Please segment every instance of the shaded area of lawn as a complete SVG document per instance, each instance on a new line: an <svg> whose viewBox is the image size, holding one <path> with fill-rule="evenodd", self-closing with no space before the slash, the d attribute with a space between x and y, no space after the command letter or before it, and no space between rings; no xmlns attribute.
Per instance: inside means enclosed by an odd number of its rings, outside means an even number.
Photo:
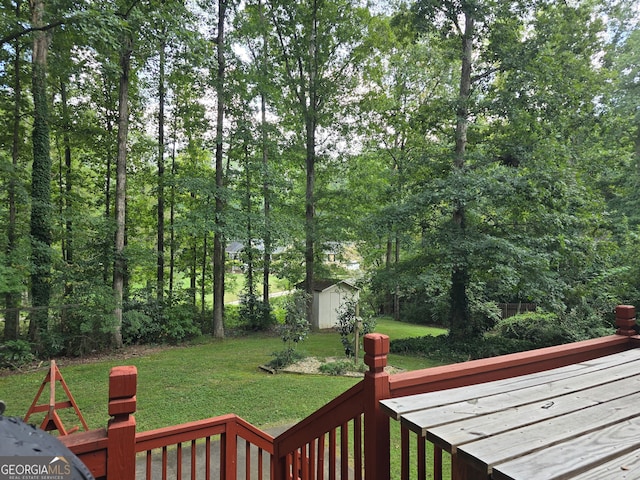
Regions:
<svg viewBox="0 0 640 480"><path fill-rule="evenodd" d="M107 359L80 364L59 359L58 365L90 428L106 427L107 419L108 376L111 367L118 365L135 365L138 370L138 410L136 417L139 431L206 418L227 413L235 413L257 426L264 427L299 421L356 383L359 379L310 375L265 374L256 367L271 360L271 353L283 348L283 342L275 335L253 334L246 336L217 341L207 338L188 346L166 348L125 359ZM0 378L0 398L7 403L6 415L24 416L46 373L47 365L31 373L13 374ZM342 356L343 352L337 332L312 333L300 347L301 352L314 356ZM388 334L392 339L442 333L437 329L400 323L381 319L375 331ZM424 368L430 365L428 360L392 354L390 364L405 369ZM66 425L71 426L79 423L62 417ZM46 391L40 402L48 399Z"/></svg>

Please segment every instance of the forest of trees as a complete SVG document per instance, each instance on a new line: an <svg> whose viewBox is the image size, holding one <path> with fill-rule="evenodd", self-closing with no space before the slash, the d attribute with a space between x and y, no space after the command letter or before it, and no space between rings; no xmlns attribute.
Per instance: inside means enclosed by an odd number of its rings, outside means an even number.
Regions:
<svg viewBox="0 0 640 480"><path fill-rule="evenodd" d="M587 332L609 316L615 304L640 302L640 9L634 0L420 0L363 2L355 0L258 0L138 1L2 0L0 30L0 307L4 342L27 341L39 354L75 354L121 346L126 342L176 340L201 332L220 338L225 336L225 248L232 240L262 247L245 249L246 301L268 325L270 284L275 276L310 291L316 279L339 275L320 260L327 245L354 245L361 259L363 295L369 308L404 320L447 325L453 338L479 336L497 322L500 303L530 302L574 330Z"/></svg>

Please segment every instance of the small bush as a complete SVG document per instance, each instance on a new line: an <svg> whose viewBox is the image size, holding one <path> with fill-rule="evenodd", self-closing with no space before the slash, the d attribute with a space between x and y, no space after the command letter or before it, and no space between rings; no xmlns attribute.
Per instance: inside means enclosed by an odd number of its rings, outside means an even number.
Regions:
<svg viewBox="0 0 640 480"><path fill-rule="evenodd" d="M556 315L550 313L530 312L526 312L499 321L495 328L495 332L500 336L505 338L530 342L535 348L556 345L574 341L575 337L573 332L566 327L566 323L562 322Z"/></svg>
<svg viewBox="0 0 640 480"><path fill-rule="evenodd" d="M276 320L271 308L270 308L260 299L254 294L245 294L241 296L240 302L239 319L242 325L249 330L258 331L263 331L268 329L275 324Z"/></svg>
<svg viewBox="0 0 640 480"><path fill-rule="evenodd" d="M159 324L150 316L139 310L128 310L123 313L122 333L123 341L127 345L152 343L156 342L160 335Z"/></svg>
<svg viewBox="0 0 640 480"><path fill-rule="evenodd" d="M351 357L355 355L356 345L357 341L359 349L361 352L361 340L365 334L375 331L375 320L371 317L363 319L356 316L357 300L346 300L338 309L338 321L334 328L339 333L346 357ZM356 338L356 325L359 321L361 327L358 331L358 338Z"/></svg>
<svg viewBox="0 0 640 480"><path fill-rule="evenodd" d="M288 349L286 348L282 350L274 352L271 354L274 358L267 364L272 368L277 369L281 369L286 367L304 358L304 356L300 353L295 351L295 349Z"/></svg>
<svg viewBox="0 0 640 480"><path fill-rule="evenodd" d="M160 332L160 340L164 343L176 344L195 337L201 334L201 330L197 325L195 320L198 315L196 308L190 305L183 304L173 306L165 309L164 316L164 320L161 325Z"/></svg>
<svg viewBox="0 0 640 480"><path fill-rule="evenodd" d="M329 362L321 365L319 370L323 373L334 376L338 376L346 374L348 372L364 372L367 368L363 362L359 362L358 364L354 364L354 362L349 360L341 360L339 361Z"/></svg>
<svg viewBox="0 0 640 480"><path fill-rule="evenodd" d="M473 359L491 357L535 348L531 342L525 340L504 338L496 335L488 335L484 337L465 340L456 340L446 335L440 335L391 340L390 345L391 353L407 355L422 356L443 363L451 363L467 361Z"/></svg>
<svg viewBox="0 0 640 480"><path fill-rule="evenodd" d="M154 344L163 343L176 344L195 337L201 334L203 329L202 316L196 307L186 301L176 302L169 306L159 303L156 298L144 290L131 300L126 306L123 316L123 323L122 330L124 343L133 344Z"/></svg>
<svg viewBox="0 0 640 480"><path fill-rule="evenodd" d="M338 376L343 375L348 371L349 365L347 364L352 363L347 360L343 360L339 361L331 362L320 365L320 372L334 376Z"/></svg>
<svg viewBox="0 0 640 480"><path fill-rule="evenodd" d="M293 363L297 345L304 340L308 336L310 329L309 323L306 318L306 307L308 296L304 291L297 291L287 299L285 306L285 321L279 328L279 332L282 339L285 344L285 348L282 351L272 354L278 361L278 365L274 368L279 368Z"/></svg>
<svg viewBox="0 0 640 480"><path fill-rule="evenodd" d="M109 287L84 283L77 283L71 294L65 298L65 302L74 306L61 309L59 316L51 320L47 331L42 333L42 341L44 348L43 354L47 356L67 355L72 356L81 356L96 351L106 350L111 344L115 321L113 313L115 306L113 293Z"/></svg>
<svg viewBox="0 0 640 480"><path fill-rule="evenodd" d="M240 315L241 307L238 305L232 304L234 305L225 305L224 314L225 328L233 330L240 330L244 328L244 325ZM208 317L209 323L212 321L212 314ZM203 334L205 329L203 327Z"/></svg>
<svg viewBox="0 0 640 480"><path fill-rule="evenodd" d="M0 368L5 368L16 369L33 361L35 358L32 352L31 344L29 342L22 340L9 340L0 345Z"/></svg>

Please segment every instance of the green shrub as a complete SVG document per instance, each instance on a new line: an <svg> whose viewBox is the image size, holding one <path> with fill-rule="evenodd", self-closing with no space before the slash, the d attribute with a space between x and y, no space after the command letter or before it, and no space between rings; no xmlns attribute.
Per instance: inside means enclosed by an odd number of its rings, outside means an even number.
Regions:
<svg viewBox="0 0 640 480"><path fill-rule="evenodd" d="M71 306L62 308L58 316L50 321L48 330L42 333L43 354L47 356L67 355L72 356L81 356L96 351L102 351L108 349L111 345L115 321L113 312L115 307L113 293L110 287L85 283L76 283L72 293L65 298L65 303Z"/></svg>
<svg viewBox="0 0 640 480"><path fill-rule="evenodd" d="M274 324L277 325L285 323L286 313L286 309L285 307L290 295L286 295L270 299L270 304L274 317Z"/></svg>
<svg viewBox="0 0 640 480"><path fill-rule="evenodd" d="M306 317L306 307L308 296L304 291L297 291L287 299L285 305L285 319L283 324L279 326L279 331L281 338L285 344L285 348L281 351L273 354L276 358L281 366L285 366L293 363L296 346L307 337L310 331L310 327Z"/></svg>
<svg viewBox="0 0 640 480"><path fill-rule="evenodd" d="M128 304L123 314L123 323L122 327L123 341L127 344L151 344L164 343L175 344L202 334L199 322L200 314L196 308L189 304L182 303L166 307L161 306L154 298L149 297L148 299L135 299Z"/></svg>
<svg viewBox="0 0 640 480"><path fill-rule="evenodd" d="M422 294L404 296L400 304L400 316L402 321L410 323L428 325L448 326L447 316L446 313L448 304L439 297L432 297Z"/></svg>
<svg viewBox="0 0 640 480"><path fill-rule="evenodd" d="M504 338L496 335L487 335L483 337L459 340L453 339L447 335L438 335L391 340L390 345L390 352L405 355L422 356L434 360L440 363L451 363L467 361L474 359L491 357L536 348L531 342L525 340Z"/></svg>
<svg viewBox="0 0 640 480"><path fill-rule="evenodd" d="M278 351L274 352L271 354L274 358L267 365L275 369L280 369L288 366L304 358L304 355L292 349L285 348L285 349Z"/></svg>
<svg viewBox="0 0 640 480"><path fill-rule="evenodd" d="M563 323L571 330L573 341L577 341L582 340L609 335L615 331L615 314L613 313L615 308L615 303L612 302L606 305L600 305L595 301L589 302L582 300L571 308L563 317Z"/></svg>
<svg viewBox="0 0 640 480"><path fill-rule="evenodd" d="M234 305L225 305L224 314L225 328L233 330L242 329L244 328L243 322L241 318L240 313L241 307L238 305L232 304ZM209 321L212 321L212 316L208 317Z"/></svg>
<svg viewBox="0 0 640 480"><path fill-rule="evenodd" d="M29 342L22 340L10 340L0 344L0 368L5 368L16 369L33 361L35 358L32 352L32 348Z"/></svg>
<svg viewBox="0 0 640 480"><path fill-rule="evenodd" d="M362 351L361 341L365 334L373 332L375 328L375 320L371 317L363 319L356 315L357 300L347 300L338 307L337 314L337 323L334 328L340 335L341 342L347 357L351 357L355 355L356 346L356 342L358 342L359 351ZM360 321L360 327L358 333L358 338L356 338L356 324Z"/></svg>
<svg viewBox="0 0 640 480"><path fill-rule="evenodd" d="M241 325L245 326L248 330L259 331L267 330L274 325L276 320L271 308L270 308L260 299L254 294L247 294L242 294L240 301L240 307L239 314Z"/></svg>
<svg viewBox="0 0 640 480"><path fill-rule="evenodd" d="M350 360L340 360L338 361L325 363L320 366L320 371L323 373L334 376L338 376L346 374L348 372L358 372L362 373L367 369L366 365L362 361L357 364Z"/></svg>
<svg viewBox="0 0 640 480"><path fill-rule="evenodd" d="M575 340L574 332L554 314L541 312L526 312L499 321L495 328L495 332L500 336L504 338L527 341L536 347L542 347L561 344L570 342Z"/></svg>
<svg viewBox="0 0 640 480"><path fill-rule="evenodd" d="M344 375L348 370L350 362L347 360L343 360L339 361L331 362L320 365L320 372L334 376Z"/></svg>
<svg viewBox="0 0 640 480"><path fill-rule="evenodd" d="M176 344L195 337L201 334L201 330L197 325L195 320L198 315L197 309L191 305L184 304L175 305L165 309L164 314L164 320L161 325L160 330L160 341L164 343Z"/></svg>
<svg viewBox="0 0 640 480"><path fill-rule="evenodd" d="M122 334L123 342L128 345L153 343L153 339L159 338L159 325L152 317L139 310L128 310L123 313Z"/></svg>

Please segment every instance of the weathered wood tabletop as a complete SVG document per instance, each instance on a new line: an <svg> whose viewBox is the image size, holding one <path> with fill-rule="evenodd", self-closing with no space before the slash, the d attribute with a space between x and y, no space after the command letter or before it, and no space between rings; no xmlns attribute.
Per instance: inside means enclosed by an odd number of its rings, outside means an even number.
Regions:
<svg viewBox="0 0 640 480"><path fill-rule="evenodd" d="M547 371L449 390L385 400L381 402L383 410L410 429L452 454L452 462L465 468L454 467L454 477L503 480L602 479L640 479L640 348Z"/></svg>

